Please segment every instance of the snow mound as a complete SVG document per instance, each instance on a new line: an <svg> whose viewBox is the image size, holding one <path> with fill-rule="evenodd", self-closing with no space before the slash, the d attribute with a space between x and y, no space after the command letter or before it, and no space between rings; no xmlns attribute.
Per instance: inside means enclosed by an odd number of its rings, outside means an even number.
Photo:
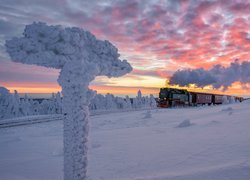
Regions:
<svg viewBox="0 0 250 180"><path fill-rule="evenodd" d="M52 156L58 157L63 156L63 149L62 148L58 148L52 152Z"/></svg>
<svg viewBox="0 0 250 180"><path fill-rule="evenodd" d="M152 114L150 110L146 111L146 113L144 115L143 119L145 119L152 118Z"/></svg>
<svg viewBox="0 0 250 180"><path fill-rule="evenodd" d="M183 128L188 127L192 125L194 125L189 121L191 120L187 119L183 121L176 127L179 128Z"/></svg>
<svg viewBox="0 0 250 180"><path fill-rule="evenodd" d="M242 102L242 103L246 104L250 104L250 99L247 99Z"/></svg>
<svg viewBox="0 0 250 180"><path fill-rule="evenodd" d="M219 121L213 120L209 123L212 124L219 124Z"/></svg>
<svg viewBox="0 0 250 180"><path fill-rule="evenodd" d="M101 144L95 143L94 142L91 146L92 149L100 148L101 146Z"/></svg>
<svg viewBox="0 0 250 180"><path fill-rule="evenodd" d="M226 107L228 108L224 108L220 111L225 112L232 112L233 110L233 108L231 107Z"/></svg>

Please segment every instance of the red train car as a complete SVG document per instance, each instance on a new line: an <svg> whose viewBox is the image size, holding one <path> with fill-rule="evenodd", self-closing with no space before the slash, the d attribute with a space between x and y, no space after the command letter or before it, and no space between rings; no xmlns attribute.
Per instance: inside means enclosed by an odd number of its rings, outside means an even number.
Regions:
<svg viewBox="0 0 250 180"><path fill-rule="evenodd" d="M192 97L191 100L192 98L191 102L193 105L202 104L207 104L211 105L212 103L212 94L204 93L190 92L190 96Z"/></svg>
<svg viewBox="0 0 250 180"><path fill-rule="evenodd" d="M201 105L209 105L214 104L216 105L225 103L242 102L244 99L241 97L237 97L233 96L216 94L199 92L190 92L186 90L173 88L161 88L159 95L158 106L159 107L171 107L188 105L192 106Z"/></svg>
<svg viewBox="0 0 250 180"><path fill-rule="evenodd" d="M223 95L219 95L213 94L212 97L212 103L215 104L222 104L223 102Z"/></svg>

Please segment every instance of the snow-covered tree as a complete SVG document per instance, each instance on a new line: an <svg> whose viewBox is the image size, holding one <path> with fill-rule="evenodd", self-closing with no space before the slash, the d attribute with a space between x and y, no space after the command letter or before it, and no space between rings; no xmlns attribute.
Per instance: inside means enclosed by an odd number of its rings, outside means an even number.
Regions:
<svg viewBox="0 0 250 180"><path fill-rule="evenodd" d="M11 118L23 116L33 115L34 113L32 105L33 105L33 101L28 98L27 94L25 94L25 97L21 99L17 91L14 91L14 94L11 94L8 89L4 88L5 87L0 87L0 119L7 118Z"/></svg>
<svg viewBox="0 0 250 180"><path fill-rule="evenodd" d="M116 108L117 107L119 109L127 109L127 104L124 98L120 97L115 97Z"/></svg>
<svg viewBox="0 0 250 180"><path fill-rule="evenodd" d="M55 97L55 108L56 114L61 114L62 112L62 100L60 92L58 92Z"/></svg>
<svg viewBox="0 0 250 180"><path fill-rule="evenodd" d="M0 119L4 118L6 116L7 108L9 104L9 100L11 95L10 94L9 90L4 87L0 87Z"/></svg>
<svg viewBox="0 0 250 180"><path fill-rule="evenodd" d="M127 95L125 100L126 104L126 109L131 109L132 107L131 101L128 95Z"/></svg>
<svg viewBox="0 0 250 180"><path fill-rule="evenodd" d="M8 99L8 106L7 106L4 118L9 118L22 116L21 110L20 99L20 98L17 91L15 89L14 95L10 95Z"/></svg>
<svg viewBox="0 0 250 180"><path fill-rule="evenodd" d="M97 110L106 109L106 106L105 108L106 101L105 97L101 94L96 94L96 95L91 101L90 105L89 105L91 110Z"/></svg>
<svg viewBox="0 0 250 180"><path fill-rule="evenodd" d="M156 100L155 99L153 95L151 93L150 96L150 107L152 108L156 108L157 106Z"/></svg>
<svg viewBox="0 0 250 180"><path fill-rule="evenodd" d="M20 107L21 105L20 109L21 108L22 115L25 116L33 115L34 114L32 104L33 106L33 101L29 98L27 94L26 93L23 99L21 99Z"/></svg>
<svg viewBox="0 0 250 180"><path fill-rule="evenodd" d="M55 108L56 102L54 101L54 97L51 97L53 98L43 100L38 106L39 106L38 110L38 114L43 114L41 115L50 114L56 114L56 106Z"/></svg>
<svg viewBox="0 0 250 180"><path fill-rule="evenodd" d="M105 97L106 101L105 105L106 109L110 110L114 110L117 109L117 104L116 106L115 98L113 94L108 93L108 95L107 93Z"/></svg>
<svg viewBox="0 0 250 180"><path fill-rule="evenodd" d="M36 115L41 115L42 114L40 110L41 108L41 106L38 101L33 101L32 108L33 106L33 114Z"/></svg>
<svg viewBox="0 0 250 180"><path fill-rule="evenodd" d="M147 95L146 97L142 97L142 107L145 107L143 108L147 107L151 107L150 103L150 99Z"/></svg>
<svg viewBox="0 0 250 180"><path fill-rule="evenodd" d="M87 149L89 122L89 105L90 101L94 95L93 91L88 89L89 84L96 76L103 75L110 77L119 77L129 72L133 69L126 60L120 61L117 48L108 41L97 40L91 33L75 27L71 28L64 28L60 26L49 26L41 22L27 25L21 38L14 38L6 42L7 51L13 61L28 64L33 64L53 68L60 69L58 81L62 88L62 93L63 97L62 108L64 116L64 180L82 180L86 179L87 167Z"/></svg>
<svg viewBox="0 0 250 180"><path fill-rule="evenodd" d="M133 98L133 108L138 109L142 108L143 105L142 94L140 90L137 92L137 94L136 98Z"/></svg>

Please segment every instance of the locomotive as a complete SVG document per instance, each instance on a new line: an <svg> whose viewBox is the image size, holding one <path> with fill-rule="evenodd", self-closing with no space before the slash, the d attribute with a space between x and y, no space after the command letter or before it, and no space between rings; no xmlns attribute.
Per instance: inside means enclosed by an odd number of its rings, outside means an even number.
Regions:
<svg viewBox="0 0 250 180"><path fill-rule="evenodd" d="M181 106L188 105L190 102L189 92L188 91L183 89L167 88L161 88L160 90L158 104L159 107L163 107L168 108L166 107Z"/></svg>
<svg viewBox="0 0 250 180"><path fill-rule="evenodd" d="M227 98L229 101L232 97L233 98L237 101L241 102L244 99L241 97L235 97L222 95L216 94L197 92L191 92L185 89L169 88L161 88L160 90L158 102L158 107L162 107L167 108L167 107L184 106L193 106L209 104L208 105L214 104L218 105L223 103L223 98Z"/></svg>

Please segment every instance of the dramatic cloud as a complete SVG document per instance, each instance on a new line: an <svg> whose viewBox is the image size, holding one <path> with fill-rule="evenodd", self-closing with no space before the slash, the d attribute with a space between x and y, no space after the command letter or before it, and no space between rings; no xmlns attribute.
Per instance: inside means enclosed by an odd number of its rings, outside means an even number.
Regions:
<svg viewBox="0 0 250 180"><path fill-rule="evenodd" d="M237 60L233 62L228 67L224 67L220 65L219 64L208 70L204 70L203 68L193 69L179 70L177 71L171 76L170 81L171 84L177 84L183 86L185 86L191 84L195 84L200 87L205 87L203 86L211 85L215 88L217 89L222 87L225 90L235 82L239 82L244 85L245 84L250 83L250 61L244 61L241 63Z"/></svg>
<svg viewBox="0 0 250 180"><path fill-rule="evenodd" d="M112 0L100 1L96 0L88 1L76 0L72 1L66 0L45 0L41 1L23 0L2 0L0 6L0 72L5 63L3 59L7 59L4 52L3 43L11 37L22 32L24 25L32 23L34 21L44 21L50 24L61 24L64 26L78 26L90 31L99 39L107 39L117 46L120 50L123 57L129 61L135 69L141 70L140 74L144 74L161 79L165 78L173 73L178 69L189 68L193 69L198 68L210 69L217 64L227 66L235 59L239 59L242 61L250 59L250 12L249 14L250 1L242 0L152 0L145 1L133 0ZM138 77L138 71L133 71L133 75ZM21 81L30 81L26 79L20 77ZM165 74L161 73L164 69L168 72ZM9 78L5 75L5 79Z"/></svg>

